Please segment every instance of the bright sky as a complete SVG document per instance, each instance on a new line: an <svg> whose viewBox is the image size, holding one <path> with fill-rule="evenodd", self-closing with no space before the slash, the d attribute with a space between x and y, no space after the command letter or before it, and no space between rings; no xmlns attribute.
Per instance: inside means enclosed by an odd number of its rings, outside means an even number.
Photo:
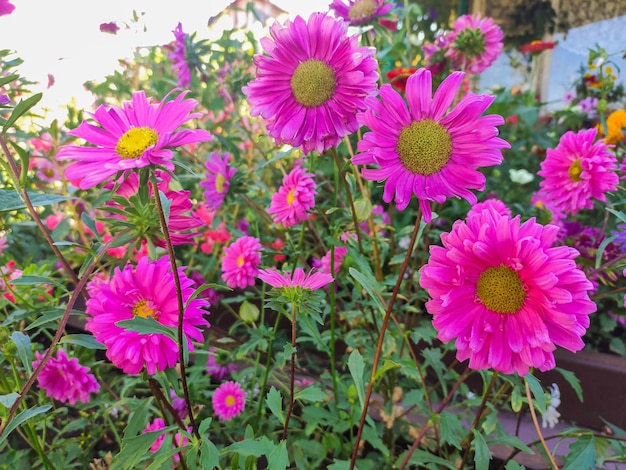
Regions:
<svg viewBox="0 0 626 470"><path fill-rule="evenodd" d="M81 86L85 81L101 79L118 68L118 60L132 56L136 46L162 45L171 42L174 38L172 31L180 20L186 33L198 32L197 38L208 37L207 21L225 8L232 0L109 0L10 0L16 7L12 14L0 17L0 48L13 50L24 62L19 69L19 74L40 84L30 88L34 91L44 91L44 97L38 107L51 109L55 115L63 104L68 103L74 95L80 107L89 107L93 100L91 95ZM274 4L289 12L291 17L299 14L306 18L312 11L326 11L330 0L273 0ZM121 28L116 35L99 32L99 24L114 21ZM47 86L49 73L55 77L56 83L48 90ZM132 24L133 10L140 16L138 23Z"/></svg>

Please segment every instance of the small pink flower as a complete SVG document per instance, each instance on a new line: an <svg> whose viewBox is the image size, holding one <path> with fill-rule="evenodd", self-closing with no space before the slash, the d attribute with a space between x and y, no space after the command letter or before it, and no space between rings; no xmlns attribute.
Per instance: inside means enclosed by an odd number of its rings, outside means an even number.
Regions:
<svg viewBox="0 0 626 470"><path fill-rule="evenodd" d="M1 257L4 253L4 250L8 248L8 241L6 236L1 236L0 239L0 255Z"/></svg>
<svg viewBox="0 0 626 470"><path fill-rule="evenodd" d="M149 432L158 431L166 427L164 422L162 418L156 418L150 423L149 423L143 431L145 433ZM153 453L159 451L166 437L166 433L162 433L154 442L149 449ZM189 441L187 437L180 432L177 432L174 438L177 447L183 447L187 445ZM178 453L174 454L173 458L176 462L180 460L180 456ZM186 431L190 431L189 427Z"/></svg>
<svg viewBox="0 0 626 470"><path fill-rule="evenodd" d="M241 414L245 406L245 400L247 396L247 393L243 391L239 383L233 381L229 381L220 385L215 391L212 397L212 400L214 411L220 420L224 421L228 421Z"/></svg>
<svg viewBox="0 0 626 470"><path fill-rule="evenodd" d="M216 348L211 347L209 351L206 369L207 373L217 380L221 381L229 377L233 371L237 370L237 365L227 359L228 353L223 357L216 353Z"/></svg>
<svg viewBox="0 0 626 470"><path fill-rule="evenodd" d="M237 169L229 165L230 153L221 154L212 152L205 163L206 169L206 179L198 184L205 189L204 193L205 203L208 208L216 210L222 205L229 188L231 180L237 171Z"/></svg>
<svg viewBox="0 0 626 470"><path fill-rule="evenodd" d="M0 0L0 16L8 15L12 13L15 8L15 6L10 3L9 0Z"/></svg>
<svg viewBox="0 0 626 470"><path fill-rule="evenodd" d="M475 15L463 15L455 21L449 39L452 45L445 55L458 67L464 67L464 71L479 75L490 66L498 57L502 53L504 33L491 17L481 17L480 12Z"/></svg>
<svg viewBox="0 0 626 470"><path fill-rule="evenodd" d="M186 39L189 35L182 30L182 24L179 22L175 30L172 31L175 37L175 41L173 47L173 51L167 55L172 62L172 69L177 72L178 82L179 86L186 89L191 83L192 78L187 59L187 54Z"/></svg>
<svg viewBox="0 0 626 470"><path fill-rule="evenodd" d="M116 34L119 30L120 29L116 22L108 22L106 23L101 23L99 27L100 31L105 33Z"/></svg>
<svg viewBox="0 0 626 470"><path fill-rule="evenodd" d="M261 257L260 253L263 248L258 239L254 237L245 236L238 239L228 247L224 249L224 255L222 259L222 278L230 288L244 288L254 285L256 276L258 275L258 267L261 261Z"/></svg>
<svg viewBox="0 0 626 470"><path fill-rule="evenodd" d="M44 219L44 222L47 228L51 231L55 229L59 224L59 223L65 219L65 214L61 212L57 212L48 216Z"/></svg>
<svg viewBox="0 0 626 470"><path fill-rule="evenodd" d="M307 211L311 210L315 205L316 185L313 179L314 174L306 173L298 163L292 171L283 178L283 183L279 191L272 196L272 201L268 213L273 216L274 223L278 224L281 223L286 227L295 225L306 220L308 215Z"/></svg>
<svg viewBox="0 0 626 470"><path fill-rule="evenodd" d="M53 398L62 402L67 402L73 405L79 400L83 403L88 403L90 400L90 393L97 393L101 387L88 367L80 365L78 358L69 359L65 350L58 348L56 358L53 356L48 360L37 378L39 388L46 390L46 396ZM37 360L32 363L33 368L37 368L44 356L38 350L35 354Z"/></svg>
<svg viewBox="0 0 626 470"><path fill-rule="evenodd" d="M334 280L330 274L319 272L313 272L305 273L302 268L296 268L293 274L287 272L282 274L275 270L261 270L258 275L259 279L275 288L292 287L297 287L309 290L316 290L325 286Z"/></svg>

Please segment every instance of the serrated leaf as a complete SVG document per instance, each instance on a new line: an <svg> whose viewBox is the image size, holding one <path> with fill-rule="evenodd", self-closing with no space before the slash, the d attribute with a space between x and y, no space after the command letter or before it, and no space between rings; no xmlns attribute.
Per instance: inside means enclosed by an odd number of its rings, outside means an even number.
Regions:
<svg viewBox="0 0 626 470"><path fill-rule="evenodd" d="M211 417L207 417L201 421L198 430L200 436L204 436L208 431L212 422L212 418Z"/></svg>
<svg viewBox="0 0 626 470"><path fill-rule="evenodd" d="M21 100L15 107L13 111L5 123L3 127L3 133L6 133L7 129L11 127L17 120L27 112L40 101L43 95L42 93L36 93L25 100Z"/></svg>
<svg viewBox="0 0 626 470"><path fill-rule="evenodd" d="M363 408L364 404L365 391L364 386L363 376L364 368L364 362L362 357L358 350L354 349L350 355L348 361L348 366L353 380L356 387L361 408Z"/></svg>
<svg viewBox="0 0 626 470"><path fill-rule="evenodd" d="M583 402L583 393L581 385L579 380L573 372L557 367L556 366L555 370L560 373L563 377L573 389L578 397L579 401Z"/></svg>
<svg viewBox="0 0 626 470"><path fill-rule="evenodd" d="M32 370L33 355L32 351L30 338L22 332L17 331L11 334L11 338L16 346L17 348L18 355L23 366L29 374L32 374L33 368Z"/></svg>
<svg viewBox="0 0 626 470"><path fill-rule="evenodd" d="M476 470L489 470L489 462L491 458L491 454L484 438L478 430L474 429L473 435L474 435L472 442L475 452L475 465Z"/></svg>
<svg viewBox="0 0 626 470"><path fill-rule="evenodd" d="M439 422L441 438L446 442L460 450L462 448L461 444L461 440L467 433L465 426L461 423L460 419L457 415L444 411L443 411L439 418Z"/></svg>
<svg viewBox="0 0 626 470"><path fill-rule="evenodd" d="M434 468L440 469L447 468L451 470L456 470L456 467L453 462L442 458L432 453L417 448L413 453L407 463L413 465L409 468L426 468L424 464L434 464L438 466ZM399 468L406 456L406 452L404 452L397 459L395 468ZM429 466L428 468L433 468Z"/></svg>
<svg viewBox="0 0 626 470"><path fill-rule="evenodd" d="M210 441L204 439L199 449L201 453L200 457L200 461L202 465L202 470L211 470L215 468L220 468L219 455L219 451L215 445Z"/></svg>
<svg viewBox="0 0 626 470"><path fill-rule="evenodd" d="M0 212L6 212L16 210L21 210L27 208L21 197L15 191L9 190L0 190ZM28 192L29 197L33 206L35 207L51 205L63 201L71 199L71 197L51 194Z"/></svg>
<svg viewBox="0 0 626 470"><path fill-rule="evenodd" d="M267 449L267 444L258 440L251 440L245 439L245 440L236 442L222 450L222 453L228 453L233 452L238 454L244 457L253 456L258 458L266 453Z"/></svg>
<svg viewBox="0 0 626 470"><path fill-rule="evenodd" d="M513 460L509 460L506 465L505 468L505 470L525 470L525 467L517 462Z"/></svg>
<svg viewBox="0 0 626 470"><path fill-rule="evenodd" d="M595 444L595 440L594 436L590 435L581 437L573 441L569 445L569 450L563 470L592 470L596 468L595 462L596 458Z"/></svg>
<svg viewBox="0 0 626 470"><path fill-rule="evenodd" d="M81 346L85 347L89 349L100 350L106 350L106 346L101 343L95 339L94 335L84 334L69 334L71 335L66 335L61 338L60 343L67 343Z"/></svg>
<svg viewBox="0 0 626 470"><path fill-rule="evenodd" d="M543 388L539 382L535 377L529 374L524 378L528 384L531 391L534 397L534 402L535 406L539 412L543 415L546 413L546 400Z"/></svg>
<svg viewBox="0 0 626 470"><path fill-rule="evenodd" d="M176 342L177 340L177 331L172 327L168 327L162 324L150 317L145 317L136 316L132 319L119 321L114 324L119 327L142 334L161 334L166 336Z"/></svg>
<svg viewBox="0 0 626 470"><path fill-rule="evenodd" d="M51 409L51 405L45 405L43 406L35 407L27 409L18 414L8 425L0 437L0 445L6 440L10 433L23 423L30 419Z"/></svg>
<svg viewBox="0 0 626 470"><path fill-rule="evenodd" d="M309 386L298 392L295 395L295 399L299 400L303 400L313 402L318 402L322 401L328 397L327 393L323 391L317 386Z"/></svg>
<svg viewBox="0 0 626 470"><path fill-rule="evenodd" d="M271 387L267 394L266 399L266 403L273 415L278 418L282 425L285 421L285 416L282 409L282 396L278 390L274 387Z"/></svg>
<svg viewBox="0 0 626 470"><path fill-rule="evenodd" d="M267 456L268 460L268 468L274 470L282 470L286 469L289 465L289 458L287 450L285 441L281 441Z"/></svg>
<svg viewBox="0 0 626 470"><path fill-rule="evenodd" d="M137 435L146 426L148 419L148 410L152 401L151 397L142 401L139 405L133 412L128 422L121 445L124 446L127 440Z"/></svg>

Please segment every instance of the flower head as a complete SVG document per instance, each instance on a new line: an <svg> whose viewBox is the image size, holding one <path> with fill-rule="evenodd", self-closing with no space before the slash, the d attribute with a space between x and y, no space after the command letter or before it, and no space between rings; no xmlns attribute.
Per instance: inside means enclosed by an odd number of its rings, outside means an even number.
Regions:
<svg viewBox="0 0 626 470"><path fill-rule="evenodd" d="M307 22L298 15L293 22L287 21L284 26L274 22L270 30L271 38L265 38L260 41L268 55L256 55L257 78L242 89L247 96L253 116L261 115L266 121L269 135L280 144L284 143L301 148L306 155L313 150L321 152L338 145L342 138L358 129L356 113L365 108L365 98L376 92L378 75L373 48L359 47L357 36L347 37L348 24L321 13L313 13Z"/></svg>
<svg viewBox="0 0 626 470"><path fill-rule="evenodd" d="M100 31L103 32L115 35L119 30L120 29L116 22L107 22L105 23L101 23L99 26Z"/></svg>
<svg viewBox="0 0 626 470"><path fill-rule="evenodd" d="M147 425L143 431L143 433L158 431L166 428L165 423L162 418L156 418ZM186 435L182 434L181 432L177 432L174 437L174 441L177 447L184 447L190 442ZM166 437L166 433L162 433L152 444L149 449L152 453L159 451ZM173 459L176 461L180 461L180 456L178 453L173 455ZM191 432L190 427L186 431Z"/></svg>
<svg viewBox="0 0 626 470"><path fill-rule="evenodd" d="M232 372L237 370L237 365L230 361L231 354L224 355L217 353L216 348L210 347L208 357L206 368L206 372L218 381L222 381L230 376Z"/></svg>
<svg viewBox="0 0 626 470"><path fill-rule="evenodd" d="M245 236L238 239L229 246L224 249L224 255L222 259L222 277L228 286L232 288L244 288L254 285L256 276L258 275L258 267L261 261L261 254L262 246L260 242L256 237Z"/></svg>
<svg viewBox="0 0 626 470"><path fill-rule="evenodd" d="M457 67L464 67L463 71L479 74L488 68L498 57L502 51L504 34L499 26L489 17L482 18L479 12L475 15L462 15L454 23L449 39L452 45L445 54Z"/></svg>
<svg viewBox="0 0 626 470"><path fill-rule="evenodd" d="M432 216L428 200L443 203L447 197L463 197L473 205L477 200L471 189L483 190L485 185L485 176L476 168L501 164L502 156L500 149L509 147L508 143L497 137L496 126L505 123L500 115L480 116L494 100L493 96L468 94L447 114L448 109L452 103L461 84L464 75L461 71L453 73L442 82L433 98L431 72L425 69L420 69L408 79L406 93L408 108L399 94L389 85L382 85L379 98L370 97L365 101L369 109L359 115L359 121L370 128L358 145L359 154L352 158L354 164L377 164L379 169L362 169L363 178L377 181L386 180L383 195L385 203L394 200L398 209L403 210L407 207L413 193L417 197L426 221L430 221Z"/></svg>
<svg viewBox="0 0 626 470"><path fill-rule="evenodd" d="M88 367L80 365L78 358L69 359L64 349L57 349L56 359L53 355L46 363L37 378L39 388L44 389L48 397L53 398L62 402L67 402L73 405L79 400L83 403L88 403L90 400L90 393L97 393L101 387ZM36 358L32 365L34 369L38 367L44 355L37 351L35 354Z"/></svg>
<svg viewBox="0 0 626 470"><path fill-rule="evenodd" d="M580 108L582 112L587 113L590 117L595 115L598 103L598 98L589 96L579 101L577 104Z"/></svg>
<svg viewBox="0 0 626 470"><path fill-rule="evenodd" d="M605 193L616 190L618 182L616 157L602 141L594 142L597 133L596 129L580 130L577 134L569 130L562 136L557 147L553 149L548 149L546 157L541 163L541 169L537 174L544 178L540 183L541 190L545 197L553 200L554 204L569 214L575 214L581 209L591 209L593 205L592 197L602 201L606 201Z"/></svg>
<svg viewBox="0 0 626 470"><path fill-rule="evenodd" d="M273 217L274 223L278 224L281 223L286 227L295 225L306 220L308 216L307 212L315 206L316 185L313 179L314 174L306 173L298 163L291 172L284 176L281 188L272 197L272 201L268 211Z"/></svg>
<svg viewBox="0 0 626 470"><path fill-rule="evenodd" d="M167 327L176 327L178 323L178 312L176 288L169 258L165 256L156 261L150 261L146 255L134 267L129 263L121 269L117 267L109 280L94 279L87 287L91 298L87 301L86 310L88 316L86 328L107 348L106 355L114 364L128 374L139 374L144 367L150 375L175 366L178 360L178 344L168 336L157 333L143 334L121 327L118 322L132 319L136 317L150 318ZM202 309L208 304L203 298L195 298L188 302L184 312L183 331L186 337L189 351L194 351L192 340L203 341L203 334L199 327L209 325L203 317L206 312ZM193 281L185 276L181 266L178 270L183 301L185 304L195 290Z"/></svg>
<svg viewBox="0 0 626 470"><path fill-rule="evenodd" d="M179 22L175 30L172 31L175 37L175 41L173 51L168 54L168 58L173 62L172 69L177 72L179 86L183 88L189 87L191 80L191 75L186 56L187 52L186 39L189 35L182 30L182 24Z"/></svg>
<svg viewBox="0 0 626 470"><path fill-rule="evenodd" d="M0 16L8 15L12 13L15 8L15 6L8 1L10 0L0 0Z"/></svg>
<svg viewBox="0 0 626 470"><path fill-rule="evenodd" d="M470 358L469 367L473 369L493 369L508 374L516 372L524 376L532 366L544 371L555 367L553 352L557 345L574 352L583 348L584 344L581 338L589 325L589 314L596 310L596 305L587 297L592 285L575 263L579 251L566 246L552 246L558 231L558 227L540 225L533 218L521 224L519 215L513 218L499 212L491 205L478 212L468 215L467 220L455 222L450 232L441 235L442 246L431 246L429 262L421 269L420 285L427 290L431 298L426 305L440 340L446 342L456 338L457 359L461 361Z"/></svg>
<svg viewBox="0 0 626 470"><path fill-rule="evenodd" d="M534 54L538 54L546 50L554 49L555 45L555 41L547 41L535 40L523 45L519 47L520 52L525 53Z"/></svg>
<svg viewBox="0 0 626 470"><path fill-rule="evenodd" d="M624 135L623 130L626 126L626 110L620 109L613 112L607 117L606 122L608 133L604 140L604 143L609 144L616 144L620 142L624 139ZM603 125L599 124L596 127L601 135L604 135Z"/></svg>
<svg viewBox="0 0 626 470"><path fill-rule="evenodd" d="M385 3L385 0L348 0L347 4L341 0L335 0L329 5L329 9L334 11L335 16L341 18L351 25L358 25L367 23L378 17L385 15L394 8L394 4L390 3Z"/></svg>
<svg viewBox="0 0 626 470"><path fill-rule="evenodd" d="M233 381L229 381L221 384L213 393L212 400L214 411L220 420L224 421L228 421L241 414L245 406L245 402L247 395L247 393L243 391L239 383Z"/></svg>
<svg viewBox="0 0 626 470"><path fill-rule="evenodd" d="M293 274L287 273L280 273L275 270L261 270L258 275L259 279L275 288L294 287L309 290L316 290L325 286L334 280L331 274L320 272L313 272L305 273L302 268L296 268Z"/></svg>
<svg viewBox="0 0 626 470"><path fill-rule="evenodd" d="M212 152L205 163L206 169L206 179L200 182L199 185L205 189L204 194L206 206L211 209L216 210L222 205L229 188L231 180L237 171L237 169L230 166L229 162L230 158L230 154L226 152L223 154Z"/></svg>
<svg viewBox="0 0 626 470"><path fill-rule="evenodd" d="M403 92L406 90L406 84L409 76L410 76L417 71L417 68L411 67L410 68L404 67L400 67L389 70L386 74L386 77L391 85L398 91Z"/></svg>
<svg viewBox="0 0 626 470"><path fill-rule="evenodd" d="M65 175L68 180L77 182L79 188L86 189L94 186L108 179L117 173L145 167L151 164L161 165L173 172L174 166L171 161L173 157L170 147L211 140L211 135L204 129L187 129L176 131L183 124L194 118L200 117L200 113L190 113L197 104L197 100L185 99L186 92L181 93L174 99L167 102L167 95L161 103L153 103L148 99L143 91L133 93L132 102L126 102L121 108L102 104L92 115L99 126L84 121L68 134L84 139L95 147L84 147L72 145L62 146L56 158L62 160L74 160L66 169Z"/></svg>

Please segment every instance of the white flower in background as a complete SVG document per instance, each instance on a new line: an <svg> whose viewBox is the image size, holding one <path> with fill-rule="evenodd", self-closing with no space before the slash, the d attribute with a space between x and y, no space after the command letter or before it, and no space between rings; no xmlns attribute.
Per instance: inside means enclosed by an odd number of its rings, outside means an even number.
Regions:
<svg viewBox="0 0 626 470"><path fill-rule="evenodd" d="M534 175L524 169L520 169L518 170L514 169L510 169L509 172L510 179L514 182L520 184L525 184L530 182L534 180Z"/></svg>
<svg viewBox="0 0 626 470"><path fill-rule="evenodd" d="M554 382L551 387L548 387L551 393L551 395L548 406L545 413L542 417L542 428L548 427L552 430L558 422L561 415L556 409L561 403L560 396L560 391L558 385Z"/></svg>

